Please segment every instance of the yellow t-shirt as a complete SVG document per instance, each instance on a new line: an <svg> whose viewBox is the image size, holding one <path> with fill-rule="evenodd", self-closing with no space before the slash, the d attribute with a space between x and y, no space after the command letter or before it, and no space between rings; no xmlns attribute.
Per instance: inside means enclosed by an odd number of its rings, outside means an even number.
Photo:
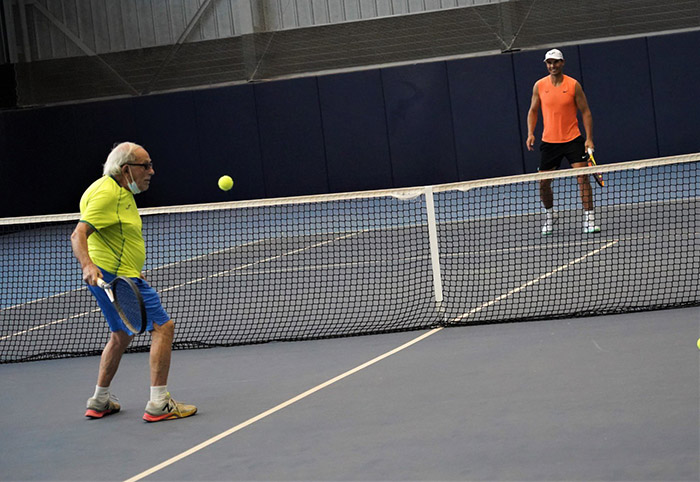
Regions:
<svg viewBox="0 0 700 482"><path fill-rule="evenodd" d="M81 222L85 222L96 230L88 238L88 252L93 262L103 269L118 276L139 277L145 261L145 245L142 233L142 222L132 193L119 185L115 179L109 176L104 176L90 185L81 198L80 202Z"/></svg>

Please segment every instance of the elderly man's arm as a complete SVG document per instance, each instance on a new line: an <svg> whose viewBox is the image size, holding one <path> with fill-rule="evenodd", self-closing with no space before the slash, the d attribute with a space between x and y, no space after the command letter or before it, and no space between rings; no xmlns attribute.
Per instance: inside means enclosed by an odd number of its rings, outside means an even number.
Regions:
<svg viewBox="0 0 700 482"><path fill-rule="evenodd" d="M74 254L81 266L83 275L83 280L93 286L97 285L97 280L102 277L101 271L94 263L90 257L87 244L87 238L94 232L94 228L85 222L79 222L71 235L71 243Z"/></svg>

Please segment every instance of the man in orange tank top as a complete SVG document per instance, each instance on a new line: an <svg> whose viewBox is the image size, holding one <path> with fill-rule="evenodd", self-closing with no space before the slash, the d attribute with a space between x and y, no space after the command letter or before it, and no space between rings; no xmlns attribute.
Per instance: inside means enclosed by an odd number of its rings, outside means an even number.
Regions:
<svg viewBox="0 0 700 482"><path fill-rule="evenodd" d="M540 146L541 156L539 171L557 170L561 165L561 161L565 156L572 168L587 167L587 149L594 149L592 115L585 95L579 82L563 73L565 62L562 52L556 49L546 52L545 59L549 75L539 80L534 84L531 103L527 118L528 134L526 145L529 151L533 151L535 140L534 132L538 118L538 112L542 110L543 126L542 142ZM584 209L584 233L596 233L601 230L595 223L592 190L588 175L577 176L580 195ZM540 181L540 197L546 212L546 219L541 231L544 236L552 233L555 220L553 193L550 179ZM586 135L585 141L579 129L577 114L579 110L581 114Z"/></svg>

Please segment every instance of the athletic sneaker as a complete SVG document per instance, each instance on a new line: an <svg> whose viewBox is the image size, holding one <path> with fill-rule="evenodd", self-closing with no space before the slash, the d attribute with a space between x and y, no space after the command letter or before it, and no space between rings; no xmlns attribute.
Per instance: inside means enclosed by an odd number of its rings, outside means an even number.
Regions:
<svg viewBox="0 0 700 482"><path fill-rule="evenodd" d="M546 215L545 222L542 227L541 231L543 235L547 236L552 234L553 230L553 226L557 219L557 215L555 213L551 213L547 212Z"/></svg>
<svg viewBox="0 0 700 482"><path fill-rule="evenodd" d="M149 401L147 404L143 419L148 422L156 422L166 420L176 419L188 417L194 415L197 411L197 407L193 405L189 405L173 400L168 392L166 400L157 402Z"/></svg>
<svg viewBox="0 0 700 482"><path fill-rule="evenodd" d="M543 225L542 228L542 235L551 235L553 230L553 225L552 220L548 219L547 219Z"/></svg>
<svg viewBox="0 0 700 482"><path fill-rule="evenodd" d="M584 234L589 234L596 233L600 232L600 227L595 225L595 219L593 210L589 211L584 211Z"/></svg>
<svg viewBox="0 0 700 482"><path fill-rule="evenodd" d="M601 230L599 226L588 224L590 223L584 223L584 234L588 234L599 233Z"/></svg>
<svg viewBox="0 0 700 482"><path fill-rule="evenodd" d="M120 405L117 398L110 394L110 396L107 400L103 401L93 397L89 398L87 402L87 408L85 416L91 418L100 418L120 411Z"/></svg>

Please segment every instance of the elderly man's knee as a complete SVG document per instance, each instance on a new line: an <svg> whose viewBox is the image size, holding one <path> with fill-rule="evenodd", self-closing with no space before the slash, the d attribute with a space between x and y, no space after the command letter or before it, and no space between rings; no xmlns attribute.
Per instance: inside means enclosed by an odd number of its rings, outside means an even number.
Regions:
<svg viewBox="0 0 700 482"><path fill-rule="evenodd" d="M169 321L161 325L154 324L154 329L151 336L160 336L170 338L172 338L174 334L174 323L171 319Z"/></svg>
<svg viewBox="0 0 700 482"><path fill-rule="evenodd" d="M124 349L128 346L133 338L133 335L129 335L126 331L122 331L111 332L110 340L113 344Z"/></svg>

